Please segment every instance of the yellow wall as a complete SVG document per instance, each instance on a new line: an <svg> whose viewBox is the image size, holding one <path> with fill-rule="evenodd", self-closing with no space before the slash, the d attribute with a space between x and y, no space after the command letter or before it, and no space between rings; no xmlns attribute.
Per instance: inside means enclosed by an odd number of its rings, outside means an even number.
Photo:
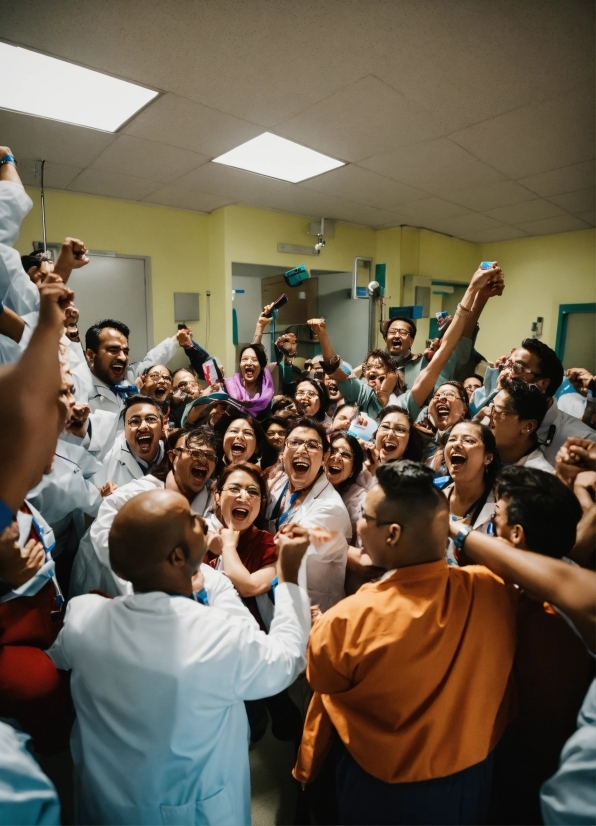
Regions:
<svg viewBox="0 0 596 826"><path fill-rule="evenodd" d="M173 292L201 292L201 321L192 328L198 341L203 341L205 333L205 292L209 284L209 249L208 236L211 217L195 212L141 204L60 191L46 191L47 239L51 242L58 242L68 235L81 238L89 249L107 250L126 255L151 256L154 344L175 333ZM39 190L31 189L29 193L35 205L23 223L17 245L21 253L30 252L32 241L42 239Z"/></svg>
<svg viewBox="0 0 596 826"><path fill-rule="evenodd" d="M481 330L477 342L479 351L492 361L531 335L531 324L539 315L544 318L542 340L551 347L555 346L559 304L596 302L596 267L595 252L596 230L590 229L547 236L534 237L481 245L481 260L497 260L506 275L506 288L502 298L489 302L482 317Z"/></svg>
<svg viewBox="0 0 596 826"><path fill-rule="evenodd" d="M421 229L402 227L380 230L337 224L335 238L329 238L319 258L277 252L277 242L314 246L314 238L307 233L309 218L232 204L207 215L176 209L121 201L61 191L46 192L47 236L53 243L68 235L82 238L90 249L111 250L121 254L151 257L154 337L155 343L175 332L173 297L175 291L201 292L201 321L195 328L195 336L200 343L206 343L207 290L211 291L210 310L209 350L221 358L229 375L234 368L231 315L231 262L280 266L282 272L304 262L309 268L351 272L354 256L367 256L387 265L387 306L403 304L403 275L415 275L450 281L468 281L480 260L498 260L506 274L507 286L503 297L490 302L482 317L478 348L491 361L530 334L531 323L539 314L545 318L543 340L554 347L559 303L595 302L595 230L590 230L480 245ZM42 237L38 190L30 190L35 206L25 220L17 247L22 252L31 250L31 242ZM426 334L421 327L419 346Z"/></svg>

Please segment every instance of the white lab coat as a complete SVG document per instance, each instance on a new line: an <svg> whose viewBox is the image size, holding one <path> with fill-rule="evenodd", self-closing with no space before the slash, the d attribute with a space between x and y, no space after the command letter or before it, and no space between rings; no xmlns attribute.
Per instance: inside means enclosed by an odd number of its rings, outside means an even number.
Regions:
<svg viewBox="0 0 596 826"><path fill-rule="evenodd" d="M348 548L348 541L352 535L352 527L347 510L340 496L327 479L325 475L321 474L299 508L293 512L287 521L297 523L306 528L317 527L331 531L333 535L331 540L316 546L310 544L300 568L299 582L307 591L313 605L318 604L323 612L345 597L344 585ZM288 478L284 474L272 489L266 515L269 520ZM270 525L270 529L274 534L276 530L274 525Z"/></svg>
<svg viewBox="0 0 596 826"><path fill-rule="evenodd" d="M561 446L565 444L568 437L575 437L596 441L596 431L574 416L559 410L556 399L553 400L537 432L538 437L543 455L549 464L554 467L557 453ZM545 443L550 440L550 445Z"/></svg>
<svg viewBox="0 0 596 826"><path fill-rule="evenodd" d="M109 547L108 540L111 527L116 515L126 502L142 492L164 489L164 483L150 474L143 478L133 481L119 488L103 500L94 523L82 539L72 567L69 593L71 597L87 593L91 590L98 589L115 596L130 592L130 584L116 576L112 571L109 560ZM208 514L211 508L212 500L212 492L205 487L193 500L191 507L194 512L204 516Z"/></svg>
<svg viewBox="0 0 596 826"><path fill-rule="evenodd" d="M33 203L22 186L8 181L0 181L0 301L21 316L39 310L39 291L23 268L18 251L13 248L19 234L21 223L32 207Z"/></svg>
<svg viewBox="0 0 596 826"><path fill-rule="evenodd" d="M2 823L9 824L31 824L31 826L57 826L61 823L59 799L55 788L27 748L27 743L30 739L29 735L17 730L0 720L0 808Z"/></svg>
<svg viewBox="0 0 596 826"><path fill-rule="evenodd" d="M243 701L275 695L290 685L305 667L305 652L311 623L308 600L301 588L284 582L277 587L275 618L268 635L246 621L183 597L173 597L161 592L134 594L110 600L91 594L70 601L63 629L48 653L58 668L72 671L71 686L77 717L71 740L76 782L75 798L76 822L110 824L205 824L227 826L250 824L250 783L248 757L248 724Z"/></svg>
<svg viewBox="0 0 596 826"><path fill-rule="evenodd" d="M41 482L28 493L27 497L49 523L54 531L56 541L55 558L67 547L73 522L77 544L85 531L83 514L95 517L102 501L100 493L93 480L93 476L100 468L99 462L84 448L59 439L57 445L51 472L43 476Z"/></svg>
<svg viewBox="0 0 596 826"><path fill-rule="evenodd" d="M113 447L107 453L93 480L98 487L102 487L107 481L113 481L119 488L131 482L144 477L143 470L127 444L124 432L120 432L116 437Z"/></svg>
<svg viewBox="0 0 596 826"><path fill-rule="evenodd" d="M515 466L521 466L529 468L532 468L544 471L548 473L555 473L555 468L545 459L540 447L537 447L530 453L520 458L515 464Z"/></svg>
<svg viewBox="0 0 596 826"><path fill-rule="evenodd" d="M542 816L545 824L549 826L567 826L567 824L580 824L590 826L596 822L596 797L595 790L596 764L596 681L592 681L578 716L578 729L566 742L561 753L559 767L556 773L542 785L540 793Z"/></svg>

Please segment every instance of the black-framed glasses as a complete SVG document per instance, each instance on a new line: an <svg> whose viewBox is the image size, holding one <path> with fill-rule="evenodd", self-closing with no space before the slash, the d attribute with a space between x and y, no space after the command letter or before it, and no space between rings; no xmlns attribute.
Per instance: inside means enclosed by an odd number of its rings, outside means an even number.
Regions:
<svg viewBox="0 0 596 826"><path fill-rule="evenodd" d="M153 381L158 382L156 381L162 380L169 384L173 383L171 375L167 375L156 372L147 373L147 377Z"/></svg>
<svg viewBox="0 0 596 826"><path fill-rule="evenodd" d="M259 488L255 486L243 487L237 484L230 484L222 488L222 491L226 491L235 496L239 496L242 492L246 493L249 498L254 499L261 498L261 492Z"/></svg>
<svg viewBox="0 0 596 826"><path fill-rule="evenodd" d="M535 378L541 378L542 374L536 372L527 367L523 362L517 361L512 361L508 359L502 365L503 369L507 368L511 369L512 373L515 375L522 375L526 373L532 374Z"/></svg>
<svg viewBox="0 0 596 826"><path fill-rule="evenodd" d="M321 442L314 440L308 440L304 441L296 438L287 438L285 443L287 447L293 450L297 450L301 447L305 447L308 452L313 453L323 450L323 446Z"/></svg>
<svg viewBox="0 0 596 826"><path fill-rule="evenodd" d="M174 452L178 453L187 452L193 461L197 461L203 459L209 462L215 463L217 461L217 457L215 453L211 451L206 451L199 448L191 448L184 446L186 447L178 447L174 448Z"/></svg>

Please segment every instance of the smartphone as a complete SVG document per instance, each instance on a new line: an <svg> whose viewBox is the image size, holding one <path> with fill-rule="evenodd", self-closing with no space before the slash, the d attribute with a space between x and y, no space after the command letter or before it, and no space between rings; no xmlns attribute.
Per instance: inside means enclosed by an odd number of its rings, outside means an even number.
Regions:
<svg viewBox="0 0 596 826"><path fill-rule="evenodd" d="M186 324L184 323L179 323L177 326L178 330L187 329L188 329Z"/></svg>
<svg viewBox="0 0 596 826"><path fill-rule="evenodd" d="M483 261L485 262L481 262L480 267L481 270L486 270L491 268L494 266L494 262L488 261Z"/></svg>
<svg viewBox="0 0 596 826"><path fill-rule="evenodd" d="M288 296L284 293L279 296L273 303L271 308L269 312L265 313L265 317L271 317L274 311L285 305L289 301Z"/></svg>
<svg viewBox="0 0 596 826"><path fill-rule="evenodd" d="M220 372L214 359L208 359L203 365L203 373L206 380L209 386L216 384L221 379Z"/></svg>
<svg viewBox="0 0 596 826"><path fill-rule="evenodd" d="M441 319L447 318L448 315L448 311L440 311L442 312L438 312L435 314L437 321Z"/></svg>

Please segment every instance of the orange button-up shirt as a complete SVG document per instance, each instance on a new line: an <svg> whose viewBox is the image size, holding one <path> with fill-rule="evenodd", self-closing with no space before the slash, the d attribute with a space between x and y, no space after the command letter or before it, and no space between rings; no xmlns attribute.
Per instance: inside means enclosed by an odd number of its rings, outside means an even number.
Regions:
<svg viewBox="0 0 596 826"><path fill-rule="evenodd" d="M516 643L516 591L482 566L452 567L442 560L399 569L381 581L362 586L359 591L331 608L312 628L308 657L308 679L314 694L309 708L294 777L303 782L314 779L334 740L334 729L363 770L388 783L421 781L450 775L484 760L496 745L510 717L510 678Z"/></svg>

